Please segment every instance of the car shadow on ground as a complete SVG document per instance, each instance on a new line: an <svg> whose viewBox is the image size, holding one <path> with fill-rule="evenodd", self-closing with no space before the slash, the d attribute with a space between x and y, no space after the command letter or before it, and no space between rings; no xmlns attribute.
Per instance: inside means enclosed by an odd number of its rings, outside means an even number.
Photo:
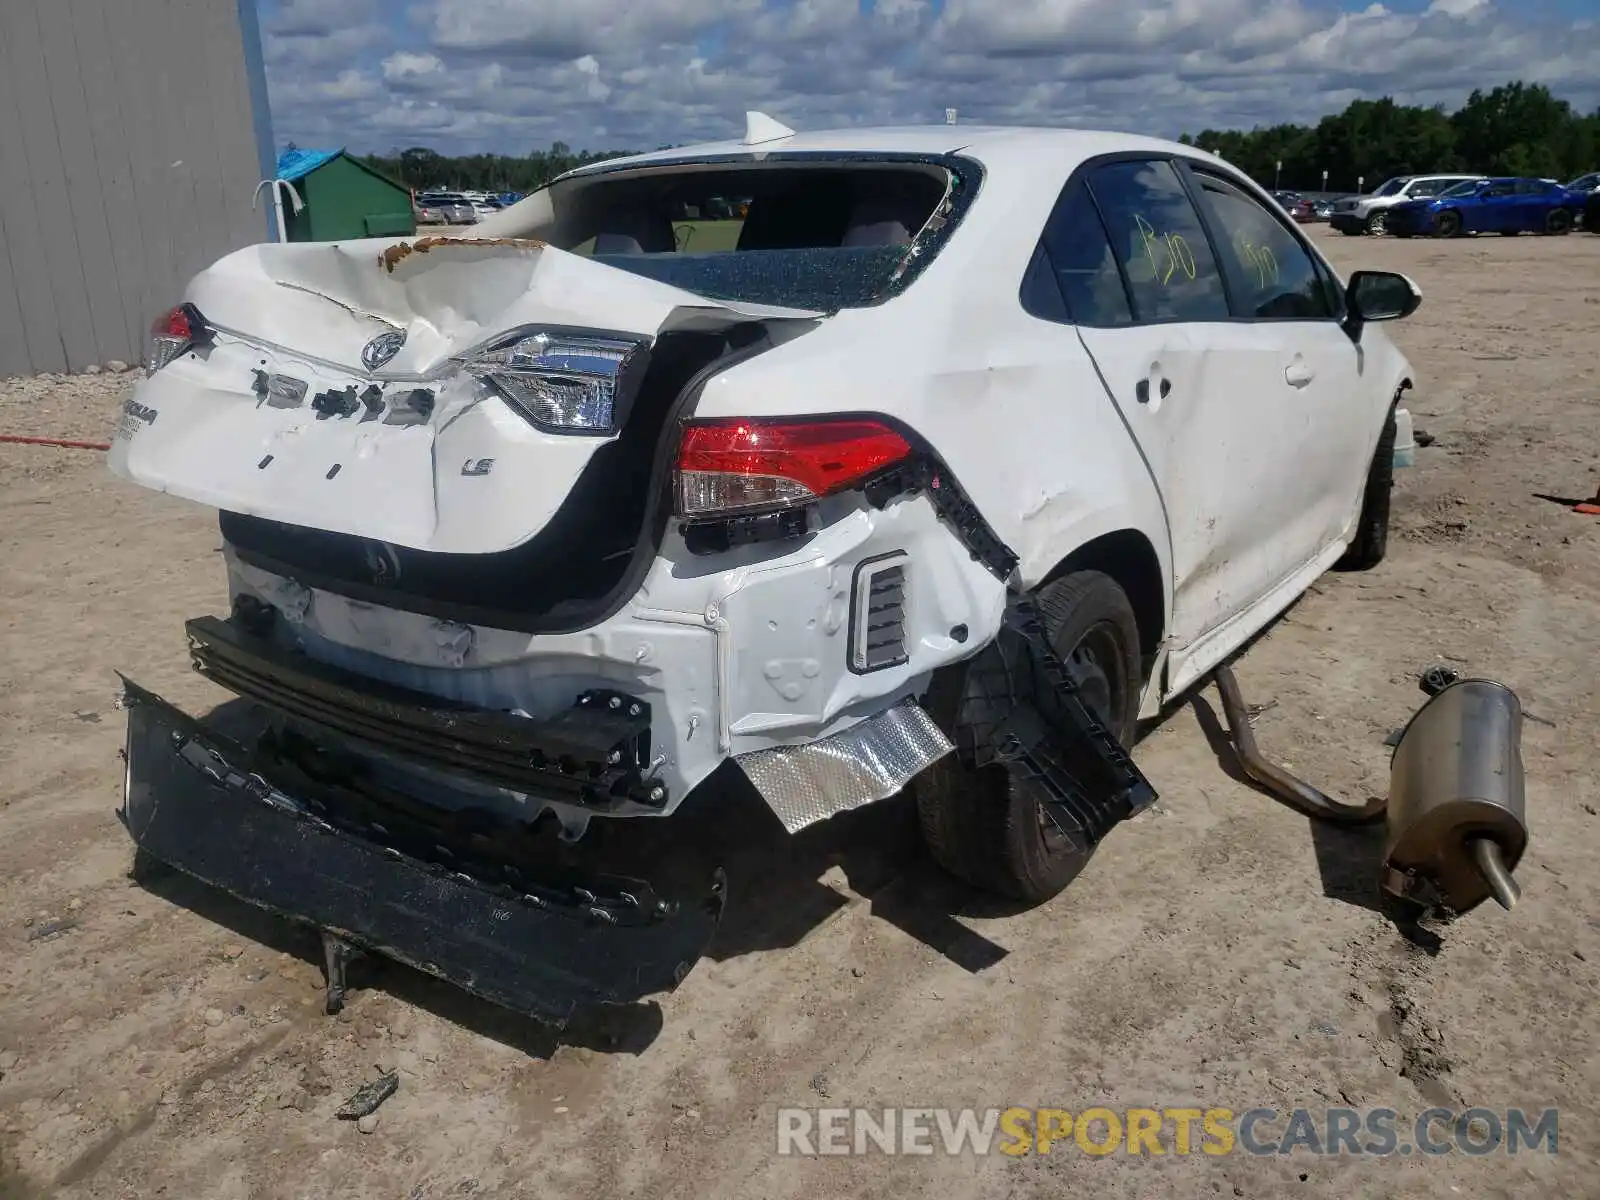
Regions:
<svg viewBox="0 0 1600 1200"><path fill-rule="evenodd" d="M727 763L669 818L595 822L583 840L586 865L656 883L665 895L688 896L720 866L726 876L723 915L702 957L724 962L757 952L790 948L851 902L851 894L865 899L871 913L967 971L976 973L1001 961L1008 951L958 919L1009 915L1026 908L979 893L950 878L930 860L920 839L914 803L907 793L838 815L790 836L733 763ZM376 954L364 954L346 972L354 1005L362 990L375 989L534 1057L549 1057L562 1044L615 1053L640 1053L653 1042L664 1024L661 1008L652 996L627 997L624 1003L581 1010L561 1029L480 999L446 981ZM323 969L323 949L316 929L269 912L138 852L131 876L146 891L231 931L237 936ZM249 727L249 706L230 700L202 718L205 724L236 737Z"/></svg>

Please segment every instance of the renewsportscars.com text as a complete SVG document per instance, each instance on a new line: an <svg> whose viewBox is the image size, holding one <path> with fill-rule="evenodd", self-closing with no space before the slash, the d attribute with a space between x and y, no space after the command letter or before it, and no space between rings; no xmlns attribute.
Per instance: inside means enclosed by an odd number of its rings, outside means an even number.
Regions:
<svg viewBox="0 0 1600 1200"><path fill-rule="evenodd" d="M1248 1109L1182 1107L1113 1109L1099 1106L1078 1110L1018 1107L979 1109L920 1108L783 1108L775 1116L778 1155L1010 1155L1080 1153L1091 1156L1284 1155L1294 1154L1370 1156L1471 1154L1558 1153L1558 1110L1428 1108L1410 1120L1392 1108Z"/></svg>

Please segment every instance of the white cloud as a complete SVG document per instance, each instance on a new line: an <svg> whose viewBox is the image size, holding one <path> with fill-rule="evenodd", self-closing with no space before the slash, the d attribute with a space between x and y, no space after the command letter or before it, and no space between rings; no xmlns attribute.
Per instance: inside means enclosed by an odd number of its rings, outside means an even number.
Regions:
<svg viewBox="0 0 1600 1200"><path fill-rule="evenodd" d="M385 82L400 87L424 86L443 81L447 76L444 64L440 58L430 53L418 53L399 51L383 60L382 71Z"/></svg>
<svg viewBox="0 0 1600 1200"><path fill-rule="evenodd" d="M409 10L390 0L282 0L264 21L275 124L279 138L377 151L423 143L445 152L523 152L559 140L585 148L643 148L735 134L747 108L758 108L799 129L874 123L940 122L947 106L959 108L963 120L1104 126L1171 135L1184 130L1314 120L1360 96L1392 95L1405 102L1459 104L1470 90L1516 79L1546 83L1587 111L1600 102L1593 27L1505 0L1433 0L1425 10L1398 11L1379 3L1344 12L1321 0L1039 0L1014 5L981 0L804 0L415 0Z"/></svg>
<svg viewBox="0 0 1600 1200"><path fill-rule="evenodd" d="M1431 14L1440 14L1463 19L1476 19L1486 15L1490 7L1490 0L1432 0L1427 11Z"/></svg>

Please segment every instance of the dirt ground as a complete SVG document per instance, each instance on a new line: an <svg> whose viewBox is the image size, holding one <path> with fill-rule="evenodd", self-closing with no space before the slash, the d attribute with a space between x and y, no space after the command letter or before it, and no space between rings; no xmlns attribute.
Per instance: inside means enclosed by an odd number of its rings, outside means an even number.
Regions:
<svg viewBox="0 0 1600 1200"><path fill-rule="evenodd" d="M943 880L920 851L903 802L889 802L786 840L774 822L751 817L715 950L671 996L557 1036L398 966L369 967L342 1018L324 1017L315 942L182 879L132 882L130 844L113 816L121 785L116 669L200 713L222 697L187 668L181 620L225 607L214 515L110 479L98 453L0 445L0 1196L73 1197L858 1197L1207 1196L1594 1196L1600 1102L1600 778L1600 524L1549 499L1590 494L1600 470L1600 236L1398 242L1319 235L1336 262L1407 270L1428 300L1396 333L1420 373L1409 404L1433 442L1399 481L1390 557L1373 573L1327 576L1241 660L1239 673L1265 748L1335 793L1360 799L1387 788L1385 737L1421 704L1417 670L1440 660L1511 683L1532 715L1524 734L1532 846L1519 873L1526 899L1512 914L1489 905L1429 937L1405 937L1372 906L1378 835L1320 829L1241 783L1214 747L1214 692L1176 709L1143 738L1135 757L1162 794L1159 806L1117 832L1067 893L1033 912L999 912ZM1077 1111L1093 1104L1214 1107L1391 1106L1405 1123L1430 1105L1561 1108L1559 1153L1426 1158L1089 1157L1069 1145L1043 1157L778 1158L777 1106L1051 1106ZM105 436L125 376L0 383L0 425L6 432ZM368 1135L332 1113L377 1067L398 1069L402 1085Z"/></svg>

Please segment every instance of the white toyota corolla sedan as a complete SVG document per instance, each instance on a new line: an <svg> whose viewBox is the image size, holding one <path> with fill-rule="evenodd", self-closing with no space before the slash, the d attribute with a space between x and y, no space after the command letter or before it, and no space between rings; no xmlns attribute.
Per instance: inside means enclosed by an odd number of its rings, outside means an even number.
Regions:
<svg viewBox="0 0 1600 1200"><path fill-rule="evenodd" d="M127 821L142 849L239 894L452 976L497 999L547 1013L650 976L573 968L529 982L527 962L577 946L562 937L648 939L718 909L569 865L595 824L673 816L718 767L733 759L788 831L913 786L933 855L967 881L1035 901L1064 887L1105 833L1155 796L1128 755L1138 721L1205 678L1330 567L1374 565L1385 551L1396 408L1412 369L1377 324L1411 314L1421 295L1406 277L1374 270L1343 280L1267 193L1220 159L1165 140L1077 130L947 127L796 133L753 113L745 137L582 167L457 237L251 246L205 269L153 331L147 374L124 409L110 459L120 476L219 509L227 563L228 616L189 621L194 667L252 703L250 735L221 734L131 683ZM708 932L703 920L654 957L675 978ZM567 856L546 870L543 840Z"/></svg>

